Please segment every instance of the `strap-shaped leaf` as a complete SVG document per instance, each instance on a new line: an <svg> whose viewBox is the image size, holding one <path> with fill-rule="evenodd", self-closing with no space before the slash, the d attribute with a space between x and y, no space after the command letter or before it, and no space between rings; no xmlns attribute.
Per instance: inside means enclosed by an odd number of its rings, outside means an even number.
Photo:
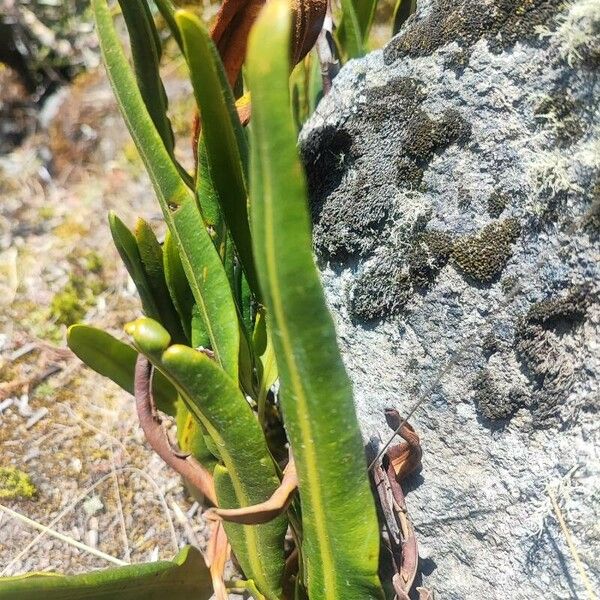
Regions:
<svg viewBox="0 0 600 600"><path fill-rule="evenodd" d="M168 99L160 77L159 66L162 50L160 40L149 8L145 0L118 0L128 30L133 62L137 81L141 95L149 113L168 151L172 153L174 145L174 138L170 122L167 116Z"/></svg>
<svg viewBox="0 0 600 600"><path fill-rule="evenodd" d="M162 210L178 248L182 263L217 360L233 380L237 380L239 341L239 329L235 304L227 278L219 257L205 228L192 191L186 186L152 122L138 89L134 77L115 30L106 0L93 0L93 4L101 49L107 72L122 114L151 179Z"/></svg>
<svg viewBox="0 0 600 600"><path fill-rule="evenodd" d="M394 36L410 16L416 11L417 5L417 0L397 0L394 10L393 17L393 28L392 32Z"/></svg>
<svg viewBox="0 0 600 600"><path fill-rule="evenodd" d="M248 506L266 501L279 486L279 481L262 432L254 415L242 393L206 355L183 346L173 345L163 353L162 362L165 373L173 377L173 381L181 391L184 399L191 401L189 408L201 421L219 448L221 457L231 480L234 498L219 496L219 486L216 491L220 504L227 508L236 508ZM283 539L286 528L286 518L279 518L269 523L256 526L241 526L242 532L239 543L231 539L233 549L247 577L254 580L258 588L265 597L275 600L280 597L283 568Z"/></svg>
<svg viewBox="0 0 600 600"><path fill-rule="evenodd" d="M179 316L185 335L193 347L203 346L208 347L210 342L201 317L197 309L176 245L170 232L167 230L163 246L163 266L165 278L171 299Z"/></svg>
<svg viewBox="0 0 600 600"><path fill-rule="evenodd" d="M206 439L207 433L195 416L191 414L182 400L180 400L177 405L176 415L177 435L177 441L179 446L182 451L191 453L203 466L212 472L217 463L217 459L207 446Z"/></svg>
<svg viewBox="0 0 600 600"><path fill-rule="evenodd" d="M170 31L182 52L183 52L183 43L179 29L175 19L175 13L176 9L171 0L154 0L154 2L168 26Z"/></svg>
<svg viewBox="0 0 600 600"><path fill-rule="evenodd" d="M363 41L365 38L362 31L357 8L353 0L341 0L342 14L342 23L340 28L337 33L337 37L342 47L343 54L349 59L359 57L364 55L364 48ZM372 0L363 0L358 2L358 6L364 6L370 9L373 4ZM365 22L364 26L368 27Z"/></svg>
<svg viewBox="0 0 600 600"><path fill-rule="evenodd" d="M253 258L247 207L247 192L244 174L247 153L245 137L235 108L234 99L221 62L210 36L200 20L192 12L180 10L175 15L183 38L186 58L202 123L202 140L206 147L206 156L212 181L219 200L223 215L234 242L240 260L253 291L257 291L255 268Z"/></svg>
<svg viewBox="0 0 600 600"><path fill-rule="evenodd" d="M70 349L89 367L98 373L110 379L130 394L134 395L134 373L137 354L135 349L101 330L93 327L81 324L77 324L70 327L67 334L67 343ZM153 380L153 390L154 398L160 410L172 416L176 413L177 392L161 373L157 373Z"/></svg>
<svg viewBox="0 0 600 600"><path fill-rule="evenodd" d="M173 384L190 411L199 421L212 439L229 474L234 491L234 498L217 498L227 509L250 506L267 500L279 486L279 480L262 432L248 403L236 384L206 354L181 345L169 346L168 333L157 323L147 318L140 318L125 327L136 345ZM270 523L257 527L239 525L231 545L247 576L255 580L262 593L271 600L278 600L284 564L283 543L286 527L286 518L280 518Z"/></svg>
<svg viewBox="0 0 600 600"><path fill-rule="evenodd" d="M113 211L109 211L109 225L114 244L123 262L137 289L142 305L145 314L153 319L160 320L160 314L149 282L146 275L135 236L119 218Z"/></svg>
<svg viewBox="0 0 600 600"><path fill-rule="evenodd" d="M189 546L181 550L173 560L138 564L70 576L45 573L0 578L0 600L92 600L163 600L167 598L171 600L209 600L212 595L212 584L209 571L199 550Z"/></svg>
<svg viewBox="0 0 600 600"><path fill-rule="evenodd" d="M161 247L149 225L140 218L136 224L135 233L131 232L112 210L109 214L109 224L114 243L139 293L143 309L146 315L163 323L174 340L181 342L186 340L176 311L171 300L165 280Z"/></svg>
<svg viewBox="0 0 600 600"><path fill-rule="evenodd" d="M169 332L173 340L180 343L186 342L186 338L168 289L164 268L163 250L149 224L139 217L135 227L134 233L145 274L159 312L160 320Z"/></svg>
<svg viewBox="0 0 600 600"><path fill-rule="evenodd" d="M270 323L281 385L280 400L286 427L298 470L303 529L302 551L307 571L307 584L311 600L357 600L380 599L384 596L378 579L379 533L375 506L369 483L364 452L353 401L351 387L339 353L333 321L327 309L323 292L311 251L311 237L306 187L297 151L294 125L290 112L288 82L289 7L287 0L271 0L265 7L250 37L247 65L247 76L253 100L251 175L251 219L259 276Z"/></svg>

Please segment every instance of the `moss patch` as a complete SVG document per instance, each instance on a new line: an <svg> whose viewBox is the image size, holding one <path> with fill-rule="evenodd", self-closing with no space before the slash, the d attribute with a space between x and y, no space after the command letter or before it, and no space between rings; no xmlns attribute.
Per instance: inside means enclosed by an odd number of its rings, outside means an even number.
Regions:
<svg viewBox="0 0 600 600"><path fill-rule="evenodd" d="M571 358L562 352L560 339L565 336L571 336L586 317L587 310L592 299L584 288L575 288L562 297L552 297L533 305L519 323L515 339L515 350L518 358L534 389L535 401L532 407L536 420L540 423L548 422L557 413L557 408L569 392L572 383L573 365L565 365Z"/></svg>
<svg viewBox="0 0 600 600"><path fill-rule="evenodd" d="M463 144L467 142L471 135L471 126L456 110L450 109L444 113L440 119L432 119L424 111L418 110L414 111L407 121L404 139L401 143L401 154L398 160L396 182L399 187L418 188L421 184L423 175L435 153L443 150L453 143Z"/></svg>
<svg viewBox="0 0 600 600"><path fill-rule="evenodd" d="M384 62L389 65L405 56L416 57L430 55L436 50L454 41L458 43L464 51L469 49L482 38L487 39L492 49L499 51L512 46L517 41L526 40L530 43L541 43L535 29L541 25L548 25L561 8L563 0L495 0L491 2L473 2L469 0L437 0L425 18L417 20L400 35L393 39L384 50Z"/></svg>
<svg viewBox="0 0 600 600"><path fill-rule="evenodd" d="M0 467L0 499L5 500L10 500L20 498L31 499L37 494L37 490L28 474L14 467Z"/></svg>
<svg viewBox="0 0 600 600"><path fill-rule="evenodd" d="M500 390L489 371L486 369L482 369L475 379L474 385L475 397L474 397L477 409L484 421L495 421L508 419L513 416L518 409L524 405L524 400L517 390L511 389L508 393L504 393Z"/></svg>
<svg viewBox="0 0 600 600"><path fill-rule="evenodd" d="M454 242L452 252L452 261L458 269L471 279L480 283L489 283L496 279L501 273L512 255L512 246L520 234L520 226L516 219L511 218L500 222L491 223L485 227L477 234L460 237Z"/></svg>
<svg viewBox="0 0 600 600"><path fill-rule="evenodd" d="M81 321L89 308L95 304L96 298L106 287L102 277L103 261L97 253L92 251L78 258L74 258L71 263L72 271L67 282L60 291L55 294L50 305L49 314L56 324L68 326Z"/></svg>
<svg viewBox="0 0 600 600"><path fill-rule="evenodd" d="M508 196L501 191L497 190L494 190L488 199L487 205L488 213L492 218L496 218L500 217L503 212L506 208L508 204Z"/></svg>

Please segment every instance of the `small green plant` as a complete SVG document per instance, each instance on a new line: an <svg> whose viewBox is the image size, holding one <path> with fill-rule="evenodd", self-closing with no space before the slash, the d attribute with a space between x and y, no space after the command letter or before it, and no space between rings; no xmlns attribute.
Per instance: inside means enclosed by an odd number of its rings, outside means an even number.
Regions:
<svg viewBox="0 0 600 600"><path fill-rule="evenodd" d="M15 577L0 581L0 598L144 598L227 598L228 589L244 590L258 600L384 600L384 592L379 578L380 530L350 384L338 350L335 332L312 255L306 184L296 145L298 117L292 116L289 84L292 17L288 0L271 0L262 11L250 34L245 73L253 107L249 130L242 127L225 67L207 30L193 13L174 9L168 0L155 2L187 62L199 115L196 173L190 176L174 158L174 138L167 114L167 99L159 73L161 46L147 0L118 0L129 32L133 69L121 47L107 0L92 0L103 57L118 104L155 190L168 230L162 245L142 218L131 231L114 213L108 217L113 240L139 292L144 315L126 326L130 345L88 325L73 325L68 332L68 345L84 362L135 396L140 423L152 448L185 478L192 491L211 505L214 522L208 570L197 550L186 548L172 561L133 566L76 577ZM361 3L357 12L351 0L343 0L344 16L337 36L344 57L362 54L376 2ZM229 543L241 569L244 579L226 585L222 574ZM172 447L159 423L157 410L176 418L178 450Z"/></svg>

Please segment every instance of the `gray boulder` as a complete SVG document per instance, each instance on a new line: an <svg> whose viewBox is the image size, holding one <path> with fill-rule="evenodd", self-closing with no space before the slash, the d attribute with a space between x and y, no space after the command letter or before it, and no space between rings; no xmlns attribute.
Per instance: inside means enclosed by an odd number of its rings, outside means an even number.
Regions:
<svg viewBox="0 0 600 600"><path fill-rule="evenodd" d="M408 508L420 542L422 581L445 599L482 598L584 598L587 590L550 499L555 499L591 586L600 590L600 424L598 416L600 385L600 0L420 0L418 12L386 47L344 67L299 139L310 186L315 248L346 362L355 386L357 409L365 440L390 437L382 410L391 405L407 416L418 405L410 420L422 438L423 471L405 482Z"/></svg>

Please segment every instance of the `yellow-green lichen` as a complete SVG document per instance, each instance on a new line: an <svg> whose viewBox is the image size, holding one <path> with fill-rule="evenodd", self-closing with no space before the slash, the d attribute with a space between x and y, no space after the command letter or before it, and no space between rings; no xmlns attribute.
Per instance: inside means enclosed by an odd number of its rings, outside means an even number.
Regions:
<svg viewBox="0 0 600 600"><path fill-rule="evenodd" d="M489 283L499 276L512 255L512 246L520 234L520 227L518 221L512 217L503 221L491 223L482 229L478 234L461 236L454 242L451 256L453 262L457 268L470 278L481 283Z"/></svg>
<svg viewBox="0 0 600 600"><path fill-rule="evenodd" d="M37 490L28 474L14 467L0 467L0 499L5 500L10 500L20 498L31 499L36 495Z"/></svg>

